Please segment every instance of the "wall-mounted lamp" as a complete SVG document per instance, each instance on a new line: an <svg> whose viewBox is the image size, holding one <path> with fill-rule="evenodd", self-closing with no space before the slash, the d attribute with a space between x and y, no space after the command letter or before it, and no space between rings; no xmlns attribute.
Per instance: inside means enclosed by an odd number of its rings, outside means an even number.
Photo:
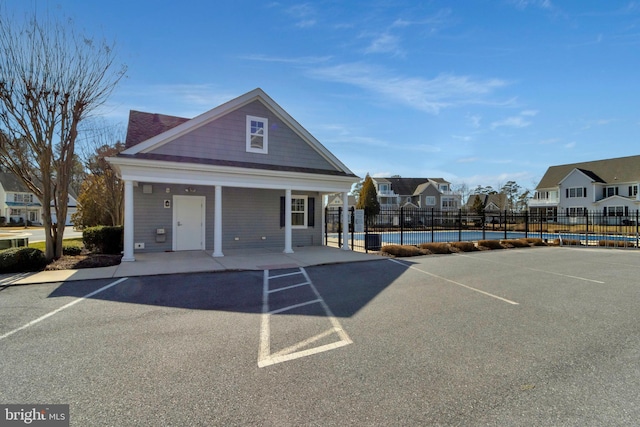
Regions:
<svg viewBox="0 0 640 427"><path fill-rule="evenodd" d="M190 193L195 193L196 191L196 189L192 187L187 187L186 189L185 187L185 192Z"/></svg>

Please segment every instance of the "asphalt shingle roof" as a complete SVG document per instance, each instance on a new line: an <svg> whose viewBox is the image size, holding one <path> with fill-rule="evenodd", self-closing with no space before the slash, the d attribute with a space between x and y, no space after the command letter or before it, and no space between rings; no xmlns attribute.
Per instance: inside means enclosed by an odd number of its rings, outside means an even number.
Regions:
<svg viewBox="0 0 640 427"><path fill-rule="evenodd" d="M555 188L573 169L578 169L597 182L605 183L622 182L640 182L640 155L633 156L584 162L553 166L549 167L538 185L535 189Z"/></svg>
<svg viewBox="0 0 640 427"><path fill-rule="evenodd" d="M126 138L125 143L125 148L129 148L155 136L167 131L191 119L179 117L160 114L143 112L131 110L130 113Z"/></svg>

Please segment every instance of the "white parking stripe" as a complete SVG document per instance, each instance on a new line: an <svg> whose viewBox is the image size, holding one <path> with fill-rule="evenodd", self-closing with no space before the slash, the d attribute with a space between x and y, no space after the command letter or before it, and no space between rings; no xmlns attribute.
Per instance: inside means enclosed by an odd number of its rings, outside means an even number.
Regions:
<svg viewBox="0 0 640 427"><path fill-rule="evenodd" d="M568 278L600 284L604 284L605 282L587 278L576 276L559 273L554 272L546 270L533 268L531 267L517 266L517 268L526 269L532 271L544 273L552 275L555 275ZM468 255L458 254L458 256L475 259L476 260L498 264L503 265L512 266L509 264L492 260L491 259L474 257Z"/></svg>
<svg viewBox="0 0 640 427"><path fill-rule="evenodd" d="M67 304L36 319L22 326L4 334L0 336L0 340L4 339L18 332L36 324L66 309L82 301L108 289L128 279L126 278L122 278L86 295Z"/></svg>
<svg viewBox="0 0 640 427"><path fill-rule="evenodd" d="M469 286L434 274L403 263L394 259L389 260L393 262L408 268L441 280L460 286L472 291L488 296L492 298L497 299L512 305L519 305L519 303L515 302L499 296Z"/></svg>
<svg viewBox="0 0 640 427"><path fill-rule="evenodd" d="M269 276L269 270L264 270L263 279L263 304L260 337L260 344L258 362L260 368L324 352L348 345L352 342L315 287L304 268L299 268L298 272ZM320 304L325 312L332 327L324 332L303 340L272 354L270 346L271 331L270 320L270 315L281 313L313 304ZM269 297L271 293L291 290L303 286L309 286L316 297L316 299L269 311ZM280 278L303 274L305 281L285 287L270 290L268 281ZM299 350L334 334L338 335L339 341L304 350Z"/></svg>

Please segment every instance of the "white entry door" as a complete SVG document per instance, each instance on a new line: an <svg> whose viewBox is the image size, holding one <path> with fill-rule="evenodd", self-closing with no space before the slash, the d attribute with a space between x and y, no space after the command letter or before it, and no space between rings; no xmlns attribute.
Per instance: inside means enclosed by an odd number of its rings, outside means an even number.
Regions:
<svg viewBox="0 0 640 427"><path fill-rule="evenodd" d="M174 196L173 201L174 202L173 215L174 224L173 229L173 250L179 251L184 250L205 250L205 227L204 223L205 219L205 197L201 196Z"/></svg>

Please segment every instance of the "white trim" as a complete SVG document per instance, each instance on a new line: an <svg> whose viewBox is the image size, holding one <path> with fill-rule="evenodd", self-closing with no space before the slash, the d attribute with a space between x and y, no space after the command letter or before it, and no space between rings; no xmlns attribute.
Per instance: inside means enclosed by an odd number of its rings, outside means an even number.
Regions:
<svg viewBox="0 0 640 427"><path fill-rule="evenodd" d="M304 208L302 212L304 216L303 221L303 225L293 225L293 218L292 221L292 229L308 229L308 195L300 195L292 194L291 199L291 205L294 199L304 199ZM291 208L291 216L294 213L300 213L300 211L293 211L293 205Z"/></svg>
<svg viewBox="0 0 640 427"><path fill-rule="evenodd" d="M122 154L128 155L151 152L161 146L213 121L218 118L257 100L267 107L270 111L281 119L297 134L336 169L349 174L354 174L347 167L272 99L260 87L210 110L167 131L140 143L123 151Z"/></svg>
<svg viewBox="0 0 640 427"><path fill-rule="evenodd" d="M246 118L246 151L250 153L268 154L268 119L266 118L259 117L247 115ZM252 122L262 123L262 129L263 133L260 135L252 133ZM257 148L252 146L252 140L254 135L262 137L262 148Z"/></svg>
<svg viewBox="0 0 640 427"><path fill-rule="evenodd" d="M221 166L193 164L184 165L186 163L118 157L107 159L118 171L123 180L177 184L202 185L219 185L231 187L274 189L284 190L288 188L295 188L299 191L312 191L316 192L339 193L343 192L346 188L350 189L353 183L359 181L359 177L338 175L339 176L297 172L281 171Z"/></svg>

